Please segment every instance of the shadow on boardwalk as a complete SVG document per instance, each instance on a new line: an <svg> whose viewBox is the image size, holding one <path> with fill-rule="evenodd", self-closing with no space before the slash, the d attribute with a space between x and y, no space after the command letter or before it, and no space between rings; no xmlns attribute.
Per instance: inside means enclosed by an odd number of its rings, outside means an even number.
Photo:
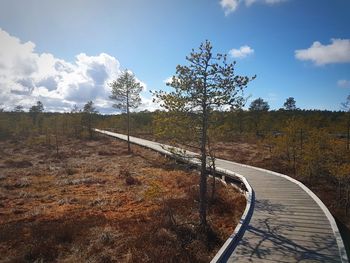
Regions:
<svg viewBox="0 0 350 263"><path fill-rule="evenodd" d="M243 238L240 242L238 253L236 256L244 255L244 258L249 261L255 261L258 259L268 259L273 263L275 257L277 262L283 262L283 258L287 262L336 262L333 257L334 251L337 247L334 237L327 235L319 225L311 220L307 223L308 231L297 229L292 219L276 222L278 216L288 211L285 206L278 204L273 204L267 200L256 201L254 214L257 214L262 213L267 216L262 219L254 219L254 215L250 225L249 225ZM287 238L293 235L293 240Z"/></svg>

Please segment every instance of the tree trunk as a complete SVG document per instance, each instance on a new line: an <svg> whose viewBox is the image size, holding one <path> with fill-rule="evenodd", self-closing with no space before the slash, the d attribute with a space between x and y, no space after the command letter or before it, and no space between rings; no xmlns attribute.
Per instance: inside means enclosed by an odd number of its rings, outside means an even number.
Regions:
<svg viewBox="0 0 350 263"><path fill-rule="evenodd" d="M211 141L210 141L208 136L207 146L208 144L209 155L211 160L210 169L210 174L211 174L213 179L212 184L211 199L210 199L212 204L213 200L214 202L215 195L216 179L215 181L216 175L216 169L215 160L216 162L214 151L213 153Z"/></svg>
<svg viewBox="0 0 350 263"><path fill-rule="evenodd" d="M206 156L206 151L207 129L207 110L205 105L203 108L202 126L201 143L201 165L200 186L200 202L199 207L200 223L203 227L207 225L206 215L207 201L207 177Z"/></svg>
<svg viewBox="0 0 350 263"><path fill-rule="evenodd" d="M212 173L213 179L212 188L211 199L213 203L215 196L216 180L216 170L215 161L213 161L213 166Z"/></svg>
<svg viewBox="0 0 350 263"><path fill-rule="evenodd" d="M130 119L129 104L129 95L127 90L127 139L128 147L128 151L129 155L131 153L130 140Z"/></svg>

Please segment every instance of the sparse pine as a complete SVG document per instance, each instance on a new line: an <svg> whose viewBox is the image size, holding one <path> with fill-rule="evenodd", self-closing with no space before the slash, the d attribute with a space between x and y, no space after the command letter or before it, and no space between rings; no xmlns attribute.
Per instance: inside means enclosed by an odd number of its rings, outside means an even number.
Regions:
<svg viewBox="0 0 350 263"><path fill-rule="evenodd" d="M127 126L128 148L128 152L131 153L130 142L130 109L135 109L141 104L141 100L140 93L142 91L143 87L140 82L136 80L134 74L129 71L125 70L120 75L117 79L110 84L112 91L110 97L114 102L113 107L127 113Z"/></svg>

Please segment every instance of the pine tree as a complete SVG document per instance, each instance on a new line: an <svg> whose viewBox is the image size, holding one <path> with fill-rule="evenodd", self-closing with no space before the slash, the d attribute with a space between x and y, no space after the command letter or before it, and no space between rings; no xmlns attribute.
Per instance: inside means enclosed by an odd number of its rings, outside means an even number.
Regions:
<svg viewBox="0 0 350 263"><path fill-rule="evenodd" d="M235 63L228 63L226 55L219 54L215 55L212 51L212 45L208 40L200 45L198 52L194 50L186 58L188 65L178 65L176 69L176 74L168 84L176 90L170 93L160 92L155 93L156 97L162 102L162 106L168 110L180 105L179 110L187 113L191 113L197 117L197 121L193 121L192 124L199 131L199 145L201 156L200 195L200 203L199 208L200 222L203 227L207 225L206 215L207 203L207 142L209 119L213 109L218 109L226 105L236 107L244 102L243 91L251 79L245 76L241 76L235 75L234 71Z"/></svg>
<svg viewBox="0 0 350 263"><path fill-rule="evenodd" d="M83 110L83 121L86 125L88 129L90 140L93 136L92 124L93 122L93 116L98 113L98 112L95 107L93 102L91 101L89 101L84 105Z"/></svg>
<svg viewBox="0 0 350 263"><path fill-rule="evenodd" d="M288 97L290 98L287 98L284 104L284 108L287 110L291 111L293 110L297 110L296 106L296 102L294 98L292 97Z"/></svg>
<svg viewBox="0 0 350 263"><path fill-rule="evenodd" d="M121 75L109 85L112 87L112 95L109 97L116 102L113 105L114 108L119 109L127 113L127 132L128 152L131 153L130 142L130 109L134 109L138 107L141 103L140 93L143 88L141 84L137 81L133 73L130 72L126 70L121 73Z"/></svg>

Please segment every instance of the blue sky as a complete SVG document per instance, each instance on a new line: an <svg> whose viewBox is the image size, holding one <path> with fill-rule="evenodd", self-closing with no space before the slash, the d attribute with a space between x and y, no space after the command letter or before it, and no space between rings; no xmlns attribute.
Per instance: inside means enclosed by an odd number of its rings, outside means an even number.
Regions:
<svg viewBox="0 0 350 263"><path fill-rule="evenodd" d="M207 38L211 41L216 52L229 54L230 60L237 60L237 73L250 76L256 74L257 78L247 87L246 94L253 98L261 97L267 100L273 109L280 108L287 97L294 96L299 108L339 110L341 104L350 93L350 1L346 0L193 0L135 0L121 1L93 0L59 1L37 0L1 0L0 6L0 106L9 109L18 104L28 107L38 99L42 100L48 110L69 110L73 104L81 105L88 100L93 100L102 112L112 112L111 103L108 99L109 90L108 83L117 76L121 69L129 68L146 87L142 95L144 103L141 109L153 109L157 106L152 104L149 90L168 89L163 81L174 74L176 65L186 63L185 56Z"/></svg>

